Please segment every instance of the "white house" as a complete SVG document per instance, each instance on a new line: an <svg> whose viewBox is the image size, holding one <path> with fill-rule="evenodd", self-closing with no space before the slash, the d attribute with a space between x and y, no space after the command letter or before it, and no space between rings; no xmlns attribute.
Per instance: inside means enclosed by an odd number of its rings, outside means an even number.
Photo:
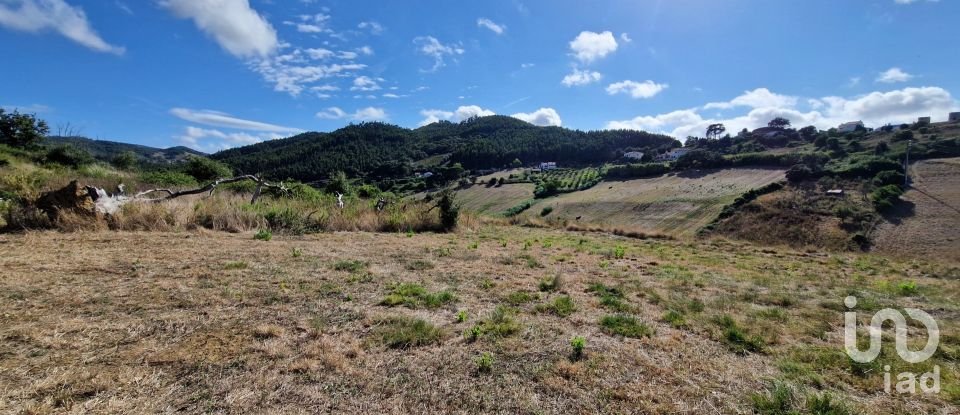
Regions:
<svg viewBox="0 0 960 415"><path fill-rule="evenodd" d="M633 152L628 152L623 155L624 158L636 160L640 160L643 158L644 154L643 152L631 151Z"/></svg>
<svg viewBox="0 0 960 415"><path fill-rule="evenodd" d="M689 153L690 149L686 148L678 148L666 153L658 156L656 160L665 161L675 161L681 157Z"/></svg>
<svg viewBox="0 0 960 415"><path fill-rule="evenodd" d="M541 162L539 165L539 169L542 171L552 170L557 169L557 165L556 162Z"/></svg>
<svg viewBox="0 0 960 415"><path fill-rule="evenodd" d="M864 127L863 121L856 121L854 122L849 122L841 124L837 129L839 133L847 133L856 131L860 127Z"/></svg>

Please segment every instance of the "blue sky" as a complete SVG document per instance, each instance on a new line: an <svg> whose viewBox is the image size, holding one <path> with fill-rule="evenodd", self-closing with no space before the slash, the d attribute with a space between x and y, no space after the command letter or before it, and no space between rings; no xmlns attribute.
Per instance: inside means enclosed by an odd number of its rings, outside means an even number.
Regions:
<svg viewBox="0 0 960 415"><path fill-rule="evenodd" d="M761 126L774 116L786 116L799 126L812 124L825 129L845 121L863 120L870 126L909 121L926 114L939 121L960 107L954 94L960 92L960 48L956 47L958 2L921 0L675 0L649 1L517 0L465 1L261 0L0 0L0 55L4 56L0 105L38 114L56 130L67 126L89 137L160 146L187 145L207 152L291 135L301 131L331 131L352 122L382 120L411 128L438 119L456 121L472 115L506 114L541 125L561 125L576 129L630 128L667 133L679 137L702 133L707 124L723 121L731 131Z"/></svg>

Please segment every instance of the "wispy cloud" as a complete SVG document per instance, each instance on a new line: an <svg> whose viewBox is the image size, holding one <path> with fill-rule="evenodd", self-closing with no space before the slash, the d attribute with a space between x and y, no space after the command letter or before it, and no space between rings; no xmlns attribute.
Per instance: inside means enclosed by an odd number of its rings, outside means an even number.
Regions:
<svg viewBox="0 0 960 415"><path fill-rule="evenodd" d="M15 1L5 0L0 2L0 26L13 30L34 33L46 31L54 31L75 42L96 51L121 55L125 53L125 48L108 43L92 28L83 9L77 6L72 6L63 0L23 0ZM19 2L19 7L13 6Z"/></svg>
<svg viewBox="0 0 960 415"><path fill-rule="evenodd" d="M431 36L422 36L414 39L413 42L417 48L417 52L423 55L431 57L435 60L433 67L425 72L434 72L446 65L445 57L454 57L466 53L461 44L443 44L437 39Z"/></svg>
<svg viewBox="0 0 960 415"><path fill-rule="evenodd" d="M203 125L231 128L241 130L248 130L281 133L294 133L301 132L301 129L276 125L262 122L238 118L223 112L208 110L195 110L184 108L174 108L170 110L170 114L183 120Z"/></svg>
<svg viewBox="0 0 960 415"><path fill-rule="evenodd" d="M914 75L908 73L897 67L893 67L884 72L880 73L876 79L876 82L883 83L894 83L905 82L909 81L915 77Z"/></svg>
<svg viewBox="0 0 960 415"><path fill-rule="evenodd" d="M507 30L505 25L498 24L489 19L485 18L478 18L477 23L478 27L486 28L498 35L502 35Z"/></svg>

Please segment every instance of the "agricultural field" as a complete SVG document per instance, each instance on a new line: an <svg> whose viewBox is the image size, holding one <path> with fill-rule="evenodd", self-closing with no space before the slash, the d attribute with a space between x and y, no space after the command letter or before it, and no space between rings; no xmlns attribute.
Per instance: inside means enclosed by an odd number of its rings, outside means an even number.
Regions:
<svg viewBox="0 0 960 415"><path fill-rule="evenodd" d="M912 185L901 198L905 201L894 211L894 220L883 223L876 231L874 249L889 255L916 258L930 258L934 257L960 263L960 236L956 225L960 222L960 158L951 158L920 161L911 166Z"/></svg>
<svg viewBox="0 0 960 415"><path fill-rule="evenodd" d="M956 376L960 345L957 270L931 261L901 262L878 256L768 249L719 239L698 244L514 227L488 226L456 234L381 234L345 232L257 241L250 232L233 234L207 231L171 233L90 232L72 233L42 232L0 236L0 294L0 413L146 413L169 412L279 413L407 413L412 412L491 413L957 413L960 396ZM941 324L940 351L926 363L911 366L898 360L892 342L885 342L882 357L872 364L855 364L843 353L843 298L856 295L864 312L886 307L927 309ZM943 389L939 395L890 396L881 390L885 363L900 371L926 372L939 365ZM869 312L860 313L861 324L869 320Z"/></svg>
<svg viewBox="0 0 960 415"><path fill-rule="evenodd" d="M717 216L724 206L746 191L784 179L784 171L777 169L726 169L728 170L693 172L665 175L660 177L620 181L604 181L589 189L542 200L528 214L539 216L545 207L553 208L547 219L573 221L580 216L579 222L612 228L620 228L649 233L660 233L675 236L691 236Z"/></svg>
<svg viewBox="0 0 960 415"><path fill-rule="evenodd" d="M480 214L491 215L500 215L505 211L533 198L534 185L529 183L516 183L497 186L475 185L457 191L457 199L463 209Z"/></svg>
<svg viewBox="0 0 960 415"><path fill-rule="evenodd" d="M603 178L599 168L585 168L583 169L565 169L549 170L534 176L541 186L549 182L556 182L556 192L563 193L572 192L589 188L597 184Z"/></svg>

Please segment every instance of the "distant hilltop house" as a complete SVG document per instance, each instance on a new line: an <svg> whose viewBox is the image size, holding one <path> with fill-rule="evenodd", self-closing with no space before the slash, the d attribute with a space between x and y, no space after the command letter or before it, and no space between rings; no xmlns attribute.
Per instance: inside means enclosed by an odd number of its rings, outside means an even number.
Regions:
<svg viewBox="0 0 960 415"><path fill-rule="evenodd" d="M843 133L855 132L859 128L865 128L863 121L856 121L852 122L842 123L837 129L838 132Z"/></svg>
<svg viewBox="0 0 960 415"><path fill-rule="evenodd" d="M434 174L431 172L418 173L420 172L416 173L415 172L415 177L420 178L429 178L433 176Z"/></svg>
<svg viewBox="0 0 960 415"><path fill-rule="evenodd" d="M931 117L927 116L928 117L919 117L918 120L918 124L930 124L931 122Z"/></svg>
<svg viewBox="0 0 960 415"><path fill-rule="evenodd" d="M632 151L634 152L628 152L623 155L624 158L636 160L641 160L645 154L642 152Z"/></svg>
<svg viewBox="0 0 960 415"><path fill-rule="evenodd" d="M557 169L557 165L556 162L541 162L539 165L539 169L542 171L553 170Z"/></svg>
<svg viewBox="0 0 960 415"><path fill-rule="evenodd" d="M657 156L657 161L676 161L681 157L689 153L690 149L684 148L678 148L666 153Z"/></svg>
<svg viewBox="0 0 960 415"><path fill-rule="evenodd" d="M949 114L948 118L948 122L960 122L960 112L953 112Z"/></svg>

